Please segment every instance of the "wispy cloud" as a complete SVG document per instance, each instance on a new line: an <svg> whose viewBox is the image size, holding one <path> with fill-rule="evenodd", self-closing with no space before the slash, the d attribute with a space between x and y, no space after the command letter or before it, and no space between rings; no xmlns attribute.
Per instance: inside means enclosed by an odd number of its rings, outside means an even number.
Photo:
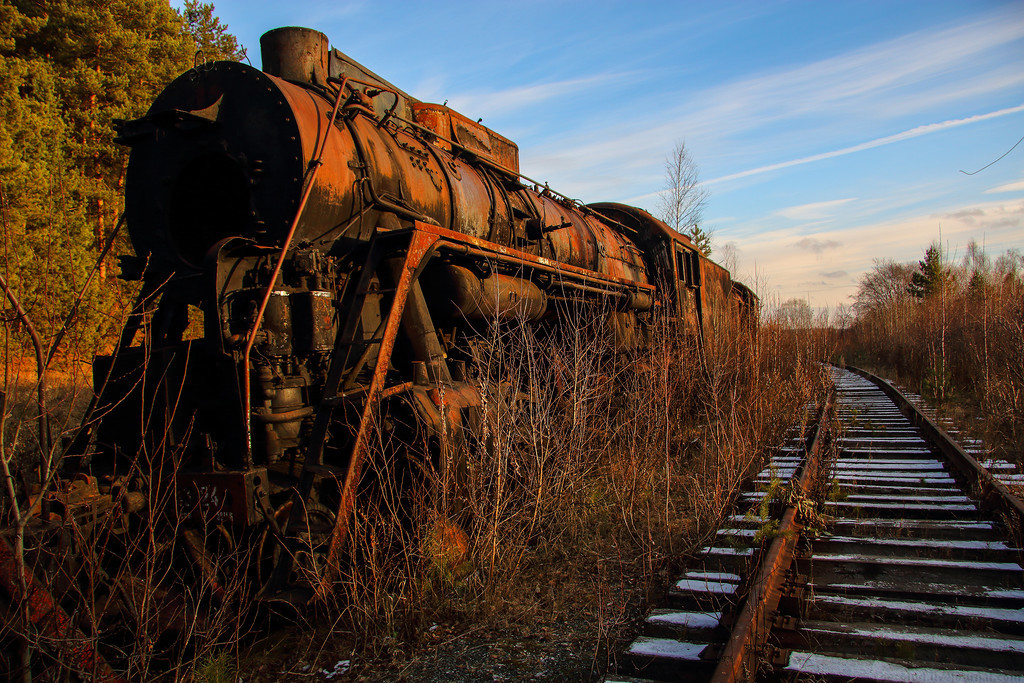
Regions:
<svg viewBox="0 0 1024 683"><path fill-rule="evenodd" d="M706 181L707 184L713 184L792 167L846 155L883 146L960 126L967 125L1008 115L1024 112L1024 104L970 117L922 125L911 129L855 145L827 152L759 167L723 176Z"/></svg>
<svg viewBox="0 0 1024 683"><path fill-rule="evenodd" d="M994 13L975 22L946 28L923 30L798 67L727 84L704 94L717 121L753 118L752 125L763 125L767 120L795 118L804 114L851 109L862 111L870 101L873 116L883 118L895 113L902 115L921 109L913 103L925 95L932 107L936 95L947 101L961 98L960 87L977 87L975 74L964 74L981 54L1024 37L1024 13ZM986 84L989 88L1003 89L1009 81L1020 83L1020 70L1015 68L1000 72L1000 76Z"/></svg>
<svg viewBox="0 0 1024 683"><path fill-rule="evenodd" d="M504 114L517 109L544 104L556 98L563 98L592 88L603 87L631 78L631 73L606 73L580 78L525 86L521 86L490 92L461 93L450 95L449 102L451 107L470 116L485 117L497 114Z"/></svg>
<svg viewBox="0 0 1024 683"><path fill-rule="evenodd" d="M777 211L777 214L790 219L803 221L814 220L819 220L830 217L833 209L856 200L853 198L844 198L846 199L833 200L788 207Z"/></svg>
<svg viewBox="0 0 1024 683"><path fill-rule="evenodd" d="M989 189L985 191L986 194L1018 192L1024 191L1024 180L1014 182L1002 185Z"/></svg>
<svg viewBox="0 0 1024 683"><path fill-rule="evenodd" d="M922 30L800 66L775 70L699 90L653 91L649 101L640 96L623 112L624 103L584 104L586 124L573 135L556 139L523 140L522 159L529 174L551 180L559 188L577 196L612 197L643 204L658 194L654 189L661 185L661 161L673 142L685 136L706 169L710 164L735 168L738 160L779 158L779 150L823 146L862 130L868 137L881 126L911 117L935 116L936 108L951 103L979 102L992 93L1019 94L1024 83L1024 72L1005 56L1006 46L1024 39L1024 13L1001 10L965 24ZM718 175L707 183L722 183L880 147L929 134L1024 111L1024 105L964 118L951 118L816 154L805 154ZM637 116L645 108L649 116Z"/></svg>
<svg viewBox="0 0 1024 683"><path fill-rule="evenodd" d="M1017 244L1024 230L1024 201L1012 201L1007 203L997 202L970 206L962 209L936 214L937 218L943 221L943 229L945 234L947 221L960 226L965 230L976 231L991 231L996 234L1009 230L1016 230Z"/></svg>
<svg viewBox="0 0 1024 683"><path fill-rule="evenodd" d="M794 244L798 249L820 255L826 251L842 247L842 242L836 240L828 239L823 240L815 238L803 238Z"/></svg>
<svg viewBox="0 0 1024 683"><path fill-rule="evenodd" d="M984 242L991 256L1019 246L1024 223L1024 200L975 203L939 212L922 213L895 220L850 222L837 229L801 237L799 225L764 231L743 242L740 278L755 283L754 263L746 258L747 254L756 255L757 276L770 275L769 286L787 296L810 294L814 305L848 303L861 275L872 267L873 259L883 256L902 262L913 262L921 258L925 247L937 238L940 224L943 241L952 254L961 253L970 240ZM793 246L805 241L809 247L837 241L843 245L828 252L828 271L822 271L821 256L813 248L793 250Z"/></svg>

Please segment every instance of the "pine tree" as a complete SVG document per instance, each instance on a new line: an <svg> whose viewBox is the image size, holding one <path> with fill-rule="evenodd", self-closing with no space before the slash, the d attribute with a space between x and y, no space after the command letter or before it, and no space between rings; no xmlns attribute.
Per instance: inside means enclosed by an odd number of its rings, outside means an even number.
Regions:
<svg viewBox="0 0 1024 683"><path fill-rule="evenodd" d="M908 289L909 293L918 298L927 298L941 291L946 285L949 278L949 274L943 262L943 255L941 247L934 243L927 248L924 261L919 261L918 270L913 273Z"/></svg>
<svg viewBox="0 0 1024 683"><path fill-rule="evenodd" d="M697 248L707 256L710 256L713 248L712 243L713 233L710 231L705 231L699 224L695 224L688 229L683 231L683 234L690 238Z"/></svg>
<svg viewBox="0 0 1024 683"><path fill-rule="evenodd" d="M198 58L204 61L215 61L222 60L243 61L246 57L246 51L228 31L228 27L214 15L215 6L211 3L201 3L197 0L187 0L181 13L185 32L191 36L195 43Z"/></svg>
<svg viewBox="0 0 1024 683"><path fill-rule="evenodd" d="M53 338L120 215L127 149L115 144L114 120L140 117L164 85L191 66L199 40L230 50L238 44L212 14L212 5L194 5L203 39L186 32L183 18L163 0L7 0L0 8L0 104L6 114L0 122L0 224L3 230L6 277L44 337ZM89 289L79 311L81 340L91 345L117 327L116 313L128 298L111 269L101 268L99 280Z"/></svg>

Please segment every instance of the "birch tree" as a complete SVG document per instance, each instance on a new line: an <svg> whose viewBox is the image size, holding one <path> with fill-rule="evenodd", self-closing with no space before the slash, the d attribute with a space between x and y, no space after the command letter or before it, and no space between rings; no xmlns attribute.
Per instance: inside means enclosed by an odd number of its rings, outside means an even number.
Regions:
<svg viewBox="0 0 1024 683"><path fill-rule="evenodd" d="M705 255L711 255L713 231L702 227L703 213L709 194L706 188L700 184L698 166L687 149L684 141L678 141L666 159L665 166L665 187L659 198L659 217L671 227L689 237Z"/></svg>

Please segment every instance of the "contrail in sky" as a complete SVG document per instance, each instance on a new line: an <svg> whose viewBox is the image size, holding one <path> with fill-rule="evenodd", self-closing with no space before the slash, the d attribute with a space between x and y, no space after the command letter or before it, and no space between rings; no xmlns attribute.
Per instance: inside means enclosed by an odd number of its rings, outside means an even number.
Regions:
<svg viewBox="0 0 1024 683"><path fill-rule="evenodd" d="M991 119L1024 111L1024 104L962 119L949 120L942 122L923 125L898 133L837 150L764 166L708 180L704 184L713 184L741 178L836 157L878 147L947 129Z"/></svg>

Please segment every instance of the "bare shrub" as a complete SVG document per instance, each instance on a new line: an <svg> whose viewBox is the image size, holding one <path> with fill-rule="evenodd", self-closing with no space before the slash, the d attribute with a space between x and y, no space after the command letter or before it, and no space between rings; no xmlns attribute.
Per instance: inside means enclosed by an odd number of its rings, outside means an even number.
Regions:
<svg viewBox="0 0 1024 683"><path fill-rule="evenodd" d="M962 264L942 262L944 286L922 298L900 297L859 307L857 319L844 336L842 352L848 362L864 365L893 376L948 409L955 407L984 418L986 436L1010 458L1024 450L1024 300L1024 282L1020 270L1020 255L1011 250L999 258L993 268L983 251L972 243Z"/></svg>
<svg viewBox="0 0 1024 683"><path fill-rule="evenodd" d="M826 380L819 363L833 348L834 334L812 328L795 333L769 318L755 334L726 314L706 327L703 345L665 318L655 318L646 329L648 344L641 352L617 354L599 311L582 307L565 311L565 323L554 330L520 323L490 325L477 345L474 372L483 403L483 430L461 450L442 447L440 457L403 452L421 464L422 483L411 504L398 501L410 492L390 489L391 501L358 510L350 562L342 574L343 630L355 633L370 653L380 653L392 637L415 641L425 625L445 619L483 624L533 618L541 611L555 609L534 586L538 576L558 574L558 566L583 561L598 576L609 551L641 564L647 582L655 582L661 570L700 548L715 533L744 479L755 473L804 405L821 397ZM396 448L379 438L373 461L376 481L394 481ZM601 612L595 641L601 641L629 615Z"/></svg>

